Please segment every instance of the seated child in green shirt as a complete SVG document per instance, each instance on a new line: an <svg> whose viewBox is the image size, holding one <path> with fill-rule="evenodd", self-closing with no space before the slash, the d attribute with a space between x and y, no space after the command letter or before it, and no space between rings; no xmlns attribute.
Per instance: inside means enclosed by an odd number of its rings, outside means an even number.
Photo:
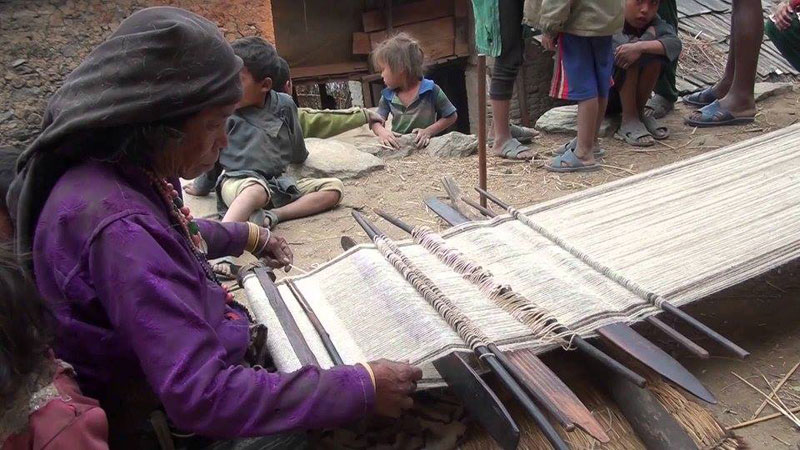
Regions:
<svg viewBox="0 0 800 450"><path fill-rule="evenodd" d="M432 137L447 129L456 122L458 113L441 88L432 81L423 77L423 52L416 40L404 33L399 33L382 42L372 55L375 65L381 68L381 74L387 87L382 91L377 113L386 119L392 114L392 131L388 130L381 122L372 123L371 129L378 137L381 144L396 148L400 147L395 138L395 133L404 134L412 133L416 135L415 142L418 147L426 147Z"/></svg>

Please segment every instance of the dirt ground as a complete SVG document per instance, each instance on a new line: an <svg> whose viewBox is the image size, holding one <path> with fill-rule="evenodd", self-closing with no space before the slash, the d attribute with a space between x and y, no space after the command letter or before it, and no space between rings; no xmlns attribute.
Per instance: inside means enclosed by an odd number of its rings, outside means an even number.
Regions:
<svg viewBox="0 0 800 450"><path fill-rule="evenodd" d="M762 375L774 386L800 359L800 305L797 301L800 289L800 264L785 267L691 305L688 311L750 351L750 359L743 361L727 358L722 351L707 340L676 324L678 328L714 354L708 361L692 357L658 334L649 335L676 355L719 398L719 404L708 407L726 427L749 419L764 398L733 376L733 371L766 392L770 390ZM552 174L540 168L552 150L569 138L563 135L542 135L533 145L541 154L532 164L488 158L488 189L515 206L526 206L684 159L790 125L798 121L797 112L800 94L791 92L761 101L756 122L750 125L707 130L685 127L682 121L688 110L680 104L665 120L673 136L641 153L610 137L603 139L602 146L607 150L603 170L585 174ZM445 196L439 179L446 174L456 178L467 196L476 199L469 187L477 185L477 156L454 159L437 159L417 154L405 158L387 161L386 168L361 179L345 181L345 197L341 206L332 211L310 218L279 224L275 231L285 237L292 245L298 270L309 270L341 253L340 237L347 234L362 243L368 240L350 215L352 209L362 210L397 239L405 236L378 219L372 210L379 207L410 222L442 228L446 227L425 206L421 199L431 195ZM779 418L735 431L755 449L800 448L800 435L788 419ZM800 374L789 379L780 393L789 408L800 406ZM189 198L188 202L197 217L213 210L214 198ZM776 412L767 405L762 415ZM364 129L359 137L350 132L350 138L363 139Z"/></svg>

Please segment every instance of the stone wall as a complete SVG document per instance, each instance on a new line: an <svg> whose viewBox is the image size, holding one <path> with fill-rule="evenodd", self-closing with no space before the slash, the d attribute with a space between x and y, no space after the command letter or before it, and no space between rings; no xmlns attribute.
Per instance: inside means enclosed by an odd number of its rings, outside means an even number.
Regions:
<svg viewBox="0 0 800 450"><path fill-rule="evenodd" d="M39 130L47 99L60 86L61 82L95 46L104 40L124 18L140 8L158 5L170 5L186 8L202 15L217 23L230 40L249 35L260 35L274 43L274 36L270 0L255 1L247 0L0 0L0 62L4 75L0 80L0 145L24 146L32 140Z"/></svg>

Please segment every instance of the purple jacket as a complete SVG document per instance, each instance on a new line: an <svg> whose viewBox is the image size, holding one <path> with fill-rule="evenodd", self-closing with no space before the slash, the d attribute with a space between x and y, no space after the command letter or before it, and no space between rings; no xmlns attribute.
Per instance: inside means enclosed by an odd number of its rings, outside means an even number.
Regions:
<svg viewBox="0 0 800 450"><path fill-rule="evenodd" d="M75 366L83 390L106 404L131 397L118 391L132 380L145 380L165 408L169 417L181 429L212 437L240 437L266 435L285 431L339 426L358 420L373 409L374 391L368 372L361 366L344 366L325 371L311 366L288 374L249 369L240 365L248 343L248 321L243 313L226 305L223 289L205 277L203 270L178 231L169 223L167 207L142 172L98 162L88 162L69 170L56 184L41 214L35 233L33 256L37 287L53 307L59 332L54 346L58 356ZM247 238L246 223L221 223L199 220L200 229L209 246L209 258L242 254Z"/></svg>

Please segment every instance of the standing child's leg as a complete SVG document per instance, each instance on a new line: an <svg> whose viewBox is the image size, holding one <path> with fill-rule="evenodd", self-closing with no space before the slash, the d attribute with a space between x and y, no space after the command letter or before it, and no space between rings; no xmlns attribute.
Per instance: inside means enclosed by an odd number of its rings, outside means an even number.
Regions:
<svg viewBox="0 0 800 450"><path fill-rule="evenodd" d="M754 115L756 111L753 91L756 77L757 65L763 34L762 3L758 0L734 0L732 21L736 24L732 31L732 35L735 36L736 48L735 59L735 70L730 90L720 101L721 105L735 116Z"/></svg>
<svg viewBox="0 0 800 450"><path fill-rule="evenodd" d="M753 93L756 75L758 59L763 36L762 3L758 0L734 0L732 18L731 44L724 78L713 89L719 100L693 113L687 118L686 123L693 126L709 126L735 124L752 122L756 113L755 101ZM730 82L730 87L722 97L721 84Z"/></svg>
<svg viewBox="0 0 800 450"><path fill-rule="evenodd" d="M556 59L556 65L550 93L554 98L578 102L577 127L577 138L574 148L568 148L571 144L564 145L564 151L557 154L546 167L549 171L572 172L598 169L593 151L597 144L597 130L598 116L604 113L606 102L601 100L595 73L594 52L591 38L562 33L559 37ZM612 74L608 73L609 80L605 83L607 88ZM602 96L607 98L608 88ZM604 111L599 111L602 105Z"/></svg>
<svg viewBox="0 0 800 450"><path fill-rule="evenodd" d="M613 40L611 36L589 38L593 52L594 68L594 72L597 84L598 106L597 114L594 125L594 147L599 147L599 139L600 129L605 118L606 109L608 104L608 98L612 84L612 79L614 67Z"/></svg>
<svg viewBox="0 0 800 450"><path fill-rule="evenodd" d="M575 153L578 158L586 165L590 165L595 163L593 151L597 141L597 120L600 103L598 97L579 102L578 106L577 127L578 129L577 134L578 138Z"/></svg>
<svg viewBox="0 0 800 450"><path fill-rule="evenodd" d="M533 153L527 147L512 139L510 128L510 121L509 112L512 95L519 68L523 61L524 44L522 36L523 0L501 0L498 4L498 11L501 35L501 54L495 59L489 91L489 95L493 114L492 131L494 142L492 151L494 155L512 159L529 159L533 157Z"/></svg>

